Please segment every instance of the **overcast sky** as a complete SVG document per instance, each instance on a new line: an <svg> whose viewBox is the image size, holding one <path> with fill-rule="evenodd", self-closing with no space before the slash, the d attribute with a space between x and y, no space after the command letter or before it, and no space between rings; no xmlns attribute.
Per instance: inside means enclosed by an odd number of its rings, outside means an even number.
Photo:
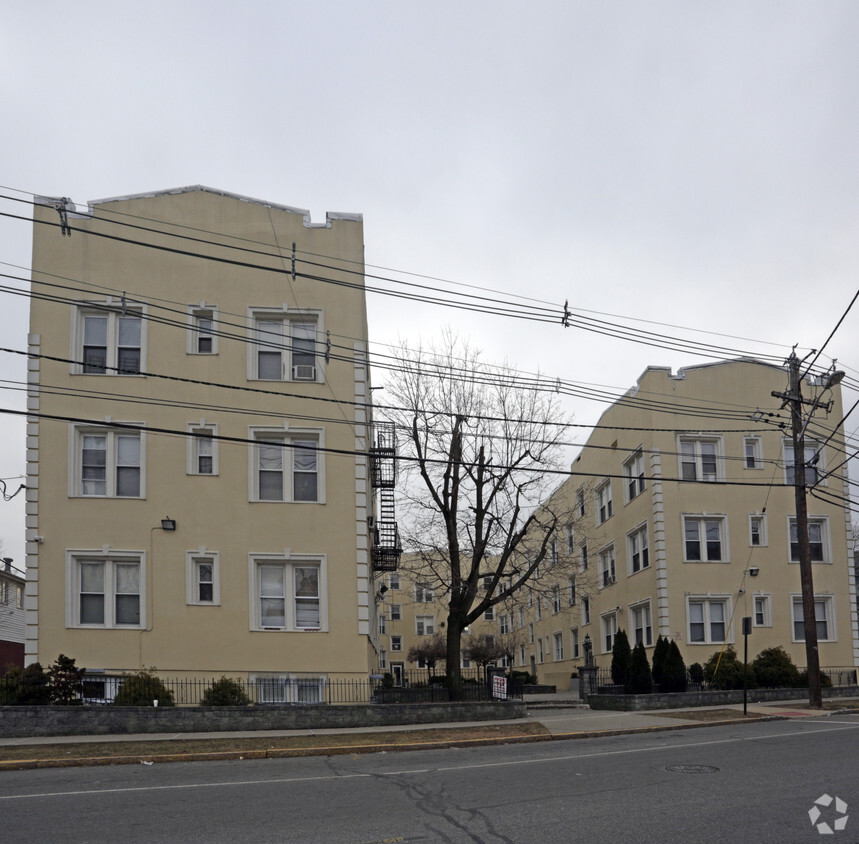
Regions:
<svg viewBox="0 0 859 844"><path fill-rule="evenodd" d="M0 138L2 186L33 194L68 196L81 205L92 199L199 184L312 210L315 220L332 210L364 214L367 264L433 276L575 308L684 326L684 337L785 357L793 346L820 348L859 288L859 185L856 144L859 133L859 5L855 2L475 2L160 2L43 2L4 5L0 34L0 77L4 130ZM628 389L647 365L683 366L707 360L557 327L369 297L371 338L431 341L447 323L485 350L487 359L573 381ZM25 470L23 424L0 416L0 474L14 490ZM854 380L859 376L859 303L825 349ZM0 261L30 265L31 224L0 216ZM1 345L26 348L27 299L0 293ZM23 495L0 506L0 536L17 564L23 564ZM26 377L22 359L0 352L0 388ZM605 407L591 400L570 402L578 422L594 422ZM0 407L24 408L22 395L3 388ZM30 215L29 208L0 199L0 212ZM745 338L729 342L704 331Z"/></svg>

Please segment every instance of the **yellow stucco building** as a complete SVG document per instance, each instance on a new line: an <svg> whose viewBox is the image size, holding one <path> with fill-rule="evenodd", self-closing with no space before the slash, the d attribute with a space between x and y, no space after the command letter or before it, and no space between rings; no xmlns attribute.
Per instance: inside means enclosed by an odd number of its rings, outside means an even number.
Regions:
<svg viewBox="0 0 859 844"><path fill-rule="evenodd" d="M114 672L154 666L163 677L228 675L261 685L271 700L315 699L318 680L366 676L378 659L372 561L379 549L378 496L371 481L372 430L363 267L363 223L359 214L329 214L318 224L304 211L197 186L93 202L84 213L62 200L40 198L35 211L29 377L27 553L27 660L50 664L61 651L91 671Z"/></svg>

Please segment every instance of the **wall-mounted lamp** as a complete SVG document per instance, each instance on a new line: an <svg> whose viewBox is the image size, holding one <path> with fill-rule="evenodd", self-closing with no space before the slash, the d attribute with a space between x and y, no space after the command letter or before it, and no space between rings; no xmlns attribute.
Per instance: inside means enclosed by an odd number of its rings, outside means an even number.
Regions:
<svg viewBox="0 0 859 844"><path fill-rule="evenodd" d="M759 573L759 567L750 567L749 569L749 573L751 577L757 577Z"/></svg>
<svg viewBox="0 0 859 844"><path fill-rule="evenodd" d="M162 530L167 531L176 531L176 520L172 519L171 520L169 516L161 520L161 526Z"/></svg>

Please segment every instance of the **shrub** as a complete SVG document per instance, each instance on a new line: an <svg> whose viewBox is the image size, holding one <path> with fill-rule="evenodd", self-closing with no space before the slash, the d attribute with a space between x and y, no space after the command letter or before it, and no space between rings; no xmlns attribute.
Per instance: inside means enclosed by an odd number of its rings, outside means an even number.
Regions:
<svg viewBox="0 0 859 844"><path fill-rule="evenodd" d="M125 677L114 699L113 704L119 706L152 706L154 700L158 700L158 706L171 706L175 705L172 691L168 689L160 679L149 671L145 669Z"/></svg>
<svg viewBox="0 0 859 844"><path fill-rule="evenodd" d="M536 675L529 673L531 672L513 670L511 673L511 680L527 685L536 685L537 681Z"/></svg>
<svg viewBox="0 0 859 844"><path fill-rule="evenodd" d="M693 683L702 683L704 680L704 671L703 666L699 663L695 662L690 665L688 669L689 677Z"/></svg>
<svg viewBox="0 0 859 844"><path fill-rule="evenodd" d="M5 674L0 680L0 705L15 705L18 701L18 694L20 686L22 671L18 666L9 666Z"/></svg>
<svg viewBox="0 0 859 844"><path fill-rule="evenodd" d="M662 691L671 692L685 692L687 684L685 664L676 642L672 640L669 644L663 666L662 678L660 686Z"/></svg>
<svg viewBox="0 0 859 844"><path fill-rule="evenodd" d="M808 678L807 669L804 669L798 672L798 676L797 687L808 688ZM821 688L827 688L832 687L832 680L827 674L821 673L820 677L821 681Z"/></svg>
<svg viewBox="0 0 859 844"><path fill-rule="evenodd" d="M780 645L762 650L752 663L756 682L758 686L769 688L796 687L800 685L800 673L789 655Z"/></svg>
<svg viewBox="0 0 859 844"><path fill-rule="evenodd" d="M660 635L657 640L654 650L652 664L652 675L654 683L661 684L663 673L665 660L667 656L669 647L669 639Z"/></svg>
<svg viewBox="0 0 859 844"><path fill-rule="evenodd" d="M625 685L628 677L631 663L631 651L628 638L626 634L623 630L618 630L615 636L612 651L611 671L612 677L612 682L616 685Z"/></svg>
<svg viewBox="0 0 859 844"><path fill-rule="evenodd" d="M19 683L16 704L21 705L47 705L50 701L50 690L48 684L48 676L43 669L40 663L34 662L24 668L21 674Z"/></svg>
<svg viewBox="0 0 859 844"><path fill-rule="evenodd" d="M55 705L82 705L83 678L84 670L76 667L74 658L60 654L48 670L48 679L50 698L50 702Z"/></svg>
<svg viewBox="0 0 859 844"><path fill-rule="evenodd" d="M394 688L394 675L390 672L385 672L382 677L381 688L385 689L389 689Z"/></svg>
<svg viewBox="0 0 859 844"><path fill-rule="evenodd" d="M744 665L739 659L733 647L729 646L721 654L721 660L719 651L714 653L704 666L704 675L707 682L713 689L743 689ZM746 672L747 686L751 689L756 688L755 675L752 668L748 667Z"/></svg>
<svg viewBox="0 0 859 844"><path fill-rule="evenodd" d="M222 676L217 681L213 682L211 686L205 690L201 700L201 706L244 706L249 703L249 699L241 683L235 680Z"/></svg>
<svg viewBox="0 0 859 844"><path fill-rule="evenodd" d="M643 643L639 642L632 651L629 674L625 687L625 691L630 694L649 694L652 686L652 675L646 652Z"/></svg>

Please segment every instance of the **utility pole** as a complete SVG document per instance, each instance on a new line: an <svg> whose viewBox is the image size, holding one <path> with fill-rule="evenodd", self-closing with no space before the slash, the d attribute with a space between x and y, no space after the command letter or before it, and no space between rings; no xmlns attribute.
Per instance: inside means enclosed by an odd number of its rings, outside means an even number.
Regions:
<svg viewBox="0 0 859 844"><path fill-rule="evenodd" d="M804 401L801 392L800 361L793 352L788 360L789 374L789 390L785 394L773 390L772 395L783 400L790 407L792 427L795 504L796 512L796 527L799 556L809 698L811 708L822 708L821 682L812 567L808 527L805 445L805 428L802 411L803 404L811 405L810 413L820 405L817 400Z"/></svg>

